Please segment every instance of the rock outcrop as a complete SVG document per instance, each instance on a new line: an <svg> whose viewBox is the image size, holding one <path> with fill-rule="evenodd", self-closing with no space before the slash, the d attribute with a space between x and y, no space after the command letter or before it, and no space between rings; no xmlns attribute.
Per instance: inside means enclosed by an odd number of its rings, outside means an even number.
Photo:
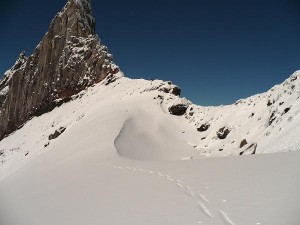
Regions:
<svg viewBox="0 0 300 225"><path fill-rule="evenodd" d="M249 147L248 145L244 151L240 152L240 155L252 155L256 154L257 147L257 143L253 143L249 145Z"/></svg>
<svg viewBox="0 0 300 225"><path fill-rule="evenodd" d="M60 127L60 128L53 133L54 134L49 135L49 138L47 139L52 140L58 138L61 134L65 132L66 128L64 127Z"/></svg>
<svg viewBox="0 0 300 225"><path fill-rule="evenodd" d="M5 73L4 77L0 82L0 140L7 135L14 131L32 117L43 113L49 111L62 102L70 100L71 96L78 93L87 87L101 81L108 76L112 76L119 72L119 68L113 63L112 55L108 53L107 48L100 43L100 39L95 33L95 22L91 12L91 4L90 0L69 0L61 12L57 14L51 23L48 31L31 56L27 57L22 53L19 58L11 69Z"/></svg>
<svg viewBox="0 0 300 225"><path fill-rule="evenodd" d="M246 139L243 139L240 144L239 148L242 148L249 143L247 141Z"/></svg>
<svg viewBox="0 0 300 225"><path fill-rule="evenodd" d="M229 134L231 130L229 129L231 128L226 127L222 127L224 128L219 129L216 134L218 135L216 136L220 139L225 139Z"/></svg>
<svg viewBox="0 0 300 225"><path fill-rule="evenodd" d="M188 106L189 105L183 104L175 104L177 105L172 105L169 109L169 111L172 115L181 116L185 114L187 110Z"/></svg>
<svg viewBox="0 0 300 225"><path fill-rule="evenodd" d="M201 132L205 132L206 131L210 128L210 124L204 123L206 124L202 124L199 128L198 126L197 131Z"/></svg>

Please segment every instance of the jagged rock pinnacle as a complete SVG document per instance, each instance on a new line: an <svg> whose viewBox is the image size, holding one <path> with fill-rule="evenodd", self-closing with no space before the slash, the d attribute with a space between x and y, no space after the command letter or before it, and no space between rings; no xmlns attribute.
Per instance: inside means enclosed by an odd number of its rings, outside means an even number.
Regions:
<svg viewBox="0 0 300 225"><path fill-rule="evenodd" d="M12 68L6 72L4 77L0 82L0 140L6 135L15 130L33 116L39 115L50 110L60 102L68 101L72 96L89 86L119 72L119 68L113 63L112 55L107 52L107 48L99 42L101 41L95 33L95 21L92 15L91 4L91 0L69 0L61 12L58 13L52 21L48 31L31 56L27 57L22 53Z"/></svg>
<svg viewBox="0 0 300 225"><path fill-rule="evenodd" d="M95 21L92 15L91 2L87 0L70 0L65 6L63 10L59 13L56 16L51 23L49 31L53 31L54 34L59 35L64 35L68 42L72 36L83 37L88 37L91 35L95 35Z"/></svg>

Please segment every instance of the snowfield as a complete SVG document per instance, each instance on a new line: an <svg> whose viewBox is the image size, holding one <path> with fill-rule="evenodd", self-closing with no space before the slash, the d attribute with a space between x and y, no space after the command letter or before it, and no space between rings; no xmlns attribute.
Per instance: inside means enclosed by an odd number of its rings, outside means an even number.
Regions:
<svg viewBox="0 0 300 225"><path fill-rule="evenodd" d="M170 93L176 87L169 82L158 81L134 80L126 78L119 72L117 80L111 83L106 80L80 93L71 101L39 117L32 118L21 128L0 142L0 225L168 225L188 225L192 224L225 225L300 225L300 172L299 168L300 124L300 73L296 72L288 80L265 93L242 100L233 105L217 107L201 107ZM170 115L169 108L176 105L186 110L182 116ZM261 154L274 152L280 152L275 154Z"/></svg>

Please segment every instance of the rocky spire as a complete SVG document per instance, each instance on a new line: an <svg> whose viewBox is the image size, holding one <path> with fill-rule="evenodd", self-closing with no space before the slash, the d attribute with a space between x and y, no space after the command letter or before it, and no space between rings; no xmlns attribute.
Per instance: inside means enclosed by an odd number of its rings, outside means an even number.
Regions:
<svg viewBox="0 0 300 225"><path fill-rule="evenodd" d="M88 38L91 35L95 36L95 21L92 15L91 4L90 0L69 0L62 11L56 15L51 23L48 35L52 36L53 35L57 35L64 36L68 42L70 41L72 36Z"/></svg>
<svg viewBox="0 0 300 225"><path fill-rule="evenodd" d="M48 31L31 56L27 57L22 53L16 63L5 75L2 81L0 81L0 140L6 135L15 130L30 118L48 111L61 102L69 101L71 96L79 92L87 87L119 72L119 68L113 63L112 55L107 52L107 48L99 42L101 41L95 33L95 21L92 15L91 4L91 0L69 0L61 12L58 13L52 21Z"/></svg>

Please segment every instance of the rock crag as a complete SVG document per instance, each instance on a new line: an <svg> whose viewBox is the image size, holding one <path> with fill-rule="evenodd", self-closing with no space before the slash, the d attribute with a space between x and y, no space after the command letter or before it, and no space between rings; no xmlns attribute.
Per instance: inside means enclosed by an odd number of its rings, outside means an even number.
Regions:
<svg viewBox="0 0 300 225"><path fill-rule="evenodd" d="M27 57L23 51L13 67L4 74L4 78L0 82L0 140L21 126L30 118L44 113L52 109L63 102L70 100L71 96L78 93L88 87L101 81L108 76L112 76L119 72L119 68L113 63L112 55L108 53L107 47L101 44L99 37L95 34L95 21L92 15L90 0L69 0L61 12L58 13L52 21L48 31L34 51L33 54Z"/></svg>

